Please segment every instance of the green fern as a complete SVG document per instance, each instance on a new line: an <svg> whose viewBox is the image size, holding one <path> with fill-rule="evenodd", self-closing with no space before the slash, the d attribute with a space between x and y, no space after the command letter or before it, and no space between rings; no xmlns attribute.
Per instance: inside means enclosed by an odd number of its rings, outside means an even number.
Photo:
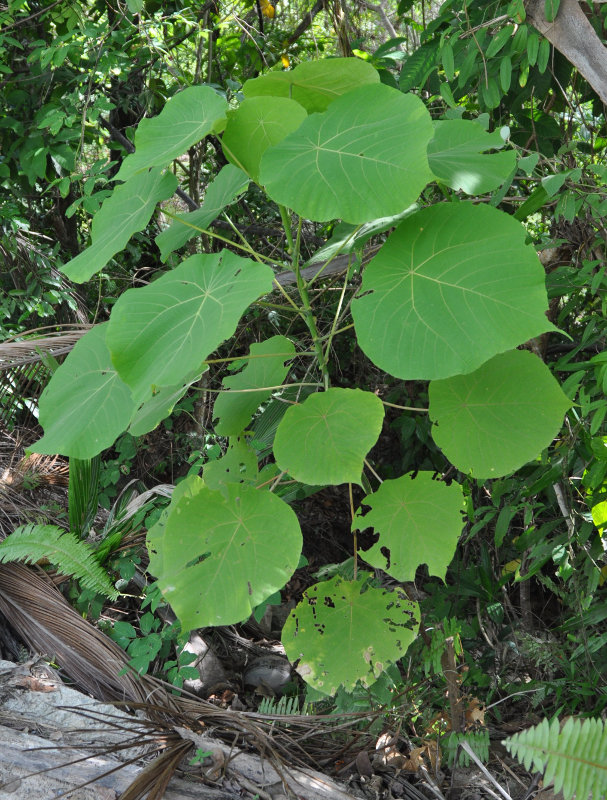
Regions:
<svg viewBox="0 0 607 800"><path fill-rule="evenodd" d="M285 716L302 715L306 715L307 704L300 710L298 697L289 697L284 696L277 700L273 698L264 698L259 705L258 709L259 713L269 715L278 715Z"/></svg>
<svg viewBox="0 0 607 800"><path fill-rule="evenodd" d="M602 719L580 719L570 718L561 726L557 718L550 723L546 720L534 727L521 732L504 741L504 745L527 769L545 773L544 782L554 781L555 794L562 790L565 800L570 800L575 795L578 800L584 800L591 796L595 800L605 796L607 788L607 726Z"/></svg>
<svg viewBox="0 0 607 800"><path fill-rule="evenodd" d="M0 543L0 562L19 561L26 563L33 563L45 558L63 573L78 579L82 586L113 599L118 598L118 593L97 561L94 551L84 542L77 539L74 535L55 526L32 524L21 526Z"/></svg>
<svg viewBox="0 0 607 800"><path fill-rule="evenodd" d="M459 746L464 742L469 746L481 762L486 763L489 761L489 751L490 741L488 729L483 728L476 731L471 731L464 733L452 732L441 739L441 745L446 755L449 766L453 766L457 762L458 766L468 767L471 761L469 753Z"/></svg>

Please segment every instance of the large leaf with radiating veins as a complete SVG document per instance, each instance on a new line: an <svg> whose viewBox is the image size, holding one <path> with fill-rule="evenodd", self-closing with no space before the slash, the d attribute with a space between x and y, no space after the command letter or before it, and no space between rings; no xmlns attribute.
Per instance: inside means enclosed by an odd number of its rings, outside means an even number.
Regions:
<svg viewBox="0 0 607 800"><path fill-rule="evenodd" d="M339 575L328 581L316 584L306 590L301 601L288 617L282 632L282 641L287 656L291 662L299 661L297 670L304 680L316 689L328 695L334 694L340 686L351 691L359 680L365 687L371 685L388 666L404 656L408 647L416 637L420 616L418 604L408 599L401 587L392 591L368 585L369 572L349 582Z"/></svg>
<svg viewBox="0 0 607 800"><path fill-rule="evenodd" d="M291 98L305 108L308 113L322 112L338 97L365 84L379 84L379 73L368 63L356 58L336 58L302 63L294 69L287 72L270 72L258 78L252 79L245 83L243 89L246 99L258 96L270 96Z"/></svg>
<svg viewBox="0 0 607 800"><path fill-rule="evenodd" d="M475 120L441 120L435 123L434 136L428 146L428 158L430 167L435 176L452 188L473 195L483 194L499 187L516 167L516 156L513 150L502 152L487 153L486 151L499 150L506 144L499 131L487 134Z"/></svg>
<svg viewBox="0 0 607 800"><path fill-rule="evenodd" d="M285 585L298 565L302 546L302 537L297 517L290 507L272 493L246 485L228 484L224 493L204 487L192 496L183 496L170 511L161 537L154 538L154 546L162 549L162 559L155 562L161 570L156 574L161 591L180 620L183 632L199 627L233 624L249 617L255 607Z"/></svg>
<svg viewBox="0 0 607 800"><path fill-rule="evenodd" d="M445 203L426 208L404 220L365 269L360 296L353 301L352 309L359 346L375 364L394 376L409 379L435 379L472 371L493 356L555 327L544 316L547 305L544 270L533 248L525 244L526 230L509 216L491 207L466 203Z"/></svg>
<svg viewBox="0 0 607 800"><path fill-rule="evenodd" d="M105 200L93 219L91 230L91 246L60 268L72 281L79 283L89 280L91 276L104 267L113 256L124 248L133 234L143 229L148 223L158 202L166 199L173 194L177 186L177 178L171 173L164 173L158 168L134 177L126 183L116 187L111 195Z"/></svg>
<svg viewBox="0 0 607 800"><path fill-rule="evenodd" d="M572 405L544 363L536 356L528 351L515 350L496 356L472 373L429 383L429 415L435 424L432 430L433 439L457 468L478 478L491 478L507 475L539 455L544 448L548 447L561 428L564 414Z"/></svg>
<svg viewBox="0 0 607 800"><path fill-rule="evenodd" d="M203 470L203 477L205 484L209 489L222 491L225 495L226 484L252 483L257 480L259 471L257 454L244 437L233 436L229 438L229 445L227 450L221 458L205 463Z"/></svg>
<svg viewBox="0 0 607 800"><path fill-rule="evenodd" d="M222 147L227 158L234 164L246 172L254 181L258 182L261 157L267 149L281 141L288 134L296 130L307 116L306 110L298 103L287 98L266 96L245 99L235 111L229 113L222 141Z"/></svg>
<svg viewBox="0 0 607 800"><path fill-rule="evenodd" d="M78 459L90 459L113 444L116 438L127 428L134 406L130 390L121 380L112 364L106 342L108 323L94 327L78 341L66 359L56 371L41 396L39 403L39 420L44 430L44 436L31 447L36 453L60 454Z"/></svg>
<svg viewBox="0 0 607 800"><path fill-rule="evenodd" d="M367 551L359 551L360 556L369 564L386 572L401 582L414 580L417 567L427 563L429 573L444 579L447 567L453 556L463 525L462 515L463 497L461 487L455 483L449 485L433 479L433 472L420 472L414 478L411 473L394 480L385 480L375 492L366 496L361 505L372 509L365 514L362 509L357 510L352 527L354 531L372 527L380 538Z"/></svg>
<svg viewBox="0 0 607 800"><path fill-rule="evenodd" d="M414 202L432 176L428 164L426 150L433 131L429 113L420 99L381 84L361 87L335 100L323 114L315 114L307 118L296 131L265 152L261 162L260 180L273 200L287 206L308 219L323 221L338 218L356 224L399 213Z"/></svg>
<svg viewBox="0 0 607 800"><path fill-rule="evenodd" d="M295 354L295 348L292 342L284 336L277 335L263 342L251 344L249 360L241 371L224 379L223 384L225 391L217 397L214 407L214 417L220 418L214 429L220 436L229 436L238 434L245 429L250 422L252 416L262 403L270 397L272 390L280 387L289 369L286 362Z"/></svg>
<svg viewBox="0 0 607 800"><path fill-rule="evenodd" d="M184 154L188 149L208 134L217 130L226 113L228 106L227 101L208 86L194 86L185 89L170 99L158 116L141 120L135 135L135 152L125 159L116 177L119 180L127 180L137 172L155 166L166 166L173 160Z"/></svg>
<svg viewBox="0 0 607 800"><path fill-rule="evenodd" d="M242 170L231 164L224 166L207 188L205 192L204 200L200 208L188 213L178 215L171 225L156 237L155 241L160 251L162 261L166 261L169 254L185 244L202 230L206 229L220 214L224 209L235 201L246 189L249 183L249 179Z"/></svg>
<svg viewBox="0 0 607 800"><path fill-rule="evenodd" d="M191 385L201 378L202 370L196 369L193 373L187 376L183 382L176 386L165 386L161 387L138 407L132 416L129 427L129 432L134 436L140 436L153 430L165 419L170 415L175 405L183 396Z"/></svg>
<svg viewBox="0 0 607 800"><path fill-rule="evenodd" d="M312 485L350 483L360 483L364 459L379 437L384 415L383 403L373 393L355 389L332 388L327 391L310 395L303 403L289 407L278 426L274 441L274 455L278 466L298 481Z"/></svg>
<svg viewBox="0 0 607 800"><path fill-rule="evenodd" d="M142 288L128 290L119 299L112 312L107 339L114 365L122 378L131 388L136 399L141 401L147 398L151 389L162 386L176 386L191 372L201 367L202 363L222 342L233 334L240 318L248 306L262 295L271 291L274 272L268 267L225 250L215 254L199 254L192 256L154 282Z"/></svg>

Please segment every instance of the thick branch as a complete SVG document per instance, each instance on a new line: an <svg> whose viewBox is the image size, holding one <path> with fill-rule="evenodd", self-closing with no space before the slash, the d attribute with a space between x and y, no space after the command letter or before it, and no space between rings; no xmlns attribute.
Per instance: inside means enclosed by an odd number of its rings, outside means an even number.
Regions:
<svg viewBox="0 0 607 800"><path fill-rule="evenodd" d="M588 82L603 102L607 105L607 49L603 44L583 12L577 0L561 0L559 11L555 20L551 24L546 20L544 12L544 0L528 0L526 8L529 21L540 33L546 37L555 48L561 52Z"/></svg>

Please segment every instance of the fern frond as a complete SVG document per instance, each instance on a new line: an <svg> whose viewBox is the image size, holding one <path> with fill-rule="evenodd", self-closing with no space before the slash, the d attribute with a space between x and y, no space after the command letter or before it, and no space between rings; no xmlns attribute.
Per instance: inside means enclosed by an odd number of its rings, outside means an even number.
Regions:
<svg viewBox="0 0 607 800"><path fill-rule="evenodd" d="M264 698L259 705L258 710L262 714L274 716L289 716L306 714L307 704L304 704L304 708L300 710L299 705L299 699L296 697L289 697L283 696L277 700L274 698Z"/></svg>
<svg viewBox="0 0 607 800"><path fill-rule="evenodd" d="M0 543L0 562L19 561L26 563L33 563L45 558L63 573L75 577L84 587L113 599L118 598L118 593L111 583L106 573L100 566L91 547L78 539L72 534L56 526L48 525L29 524L18 528Z"/></svg>
<svg viewBox="0 0 607 800"><path fill-rule="evenodd" d="M449 766L453 766L457 761L457 765L467 767L470 765L470 757L466 750L460 748L460 743L465 742L477 756L481 762L486 763L489 761L489 751L490 741L489 732L485 727L476 731L471 731L464 733L452 732L444 736L441 740L441 746L444 750L448 761Z"/></svg>
<svg viewBox="0 0 607 800"><path fill-rule="evenodd" d="M545 772L544 782L554 781L554 794L562 790L565 800L570 800L575 795L578 800L586 800L591 796L595 800L605 797L607 790L607 726L602 719L580 719L570 718L561 727L557 718L550 723L545 719L539 725L516 734L503 742L507 749L529 770Z"/></svg>

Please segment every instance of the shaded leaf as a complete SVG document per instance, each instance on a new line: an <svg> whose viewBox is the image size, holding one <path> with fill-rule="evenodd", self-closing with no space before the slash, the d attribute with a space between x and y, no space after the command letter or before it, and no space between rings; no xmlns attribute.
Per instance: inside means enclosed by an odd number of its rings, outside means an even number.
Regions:
<svg viewBox="0 0 607 800"><path fill-rule="evenodd" d="M369 392L356 389L331 388L327 391L310 395L303 403L289 407L277 429L274 442L274 455L279 467L297 480L312 485L325 484L360 483L364 459L379 437L384 415L383 405L377 396Z"/></svg>
<svg viewBox="0 0 607 800"><path fill-rule="evenodd" d="M509 474L537 456L550 444L561 428L564 414L572 405L544 363L529 351L515 350L496 356L472 373L429 383L429 414L435 425L432 431L433 439L457 468L478 478L500 477Z"/></svg>
<svg viewBox="0 0 607 800"><path fill-rule="evenodd" d="M359 680L364 686L370 686L390 664L402 657L416 636L420 617L418 604L410 601L401 588L392 591L368 586L369 573L366 573L351 581L344 580L341 576L313 585L305 591L302 600L288 617L283 629L282 640L287 656L292 663L300 659L297 670L307 683L325 694L334 694L340 686L352 691ZM371 644L369 631L374 631Z"/></svg>
<svg viewBox="0 0 607 800"><path fill-rule="evenodd" d="M200 379L202 373L198 370L194 370L194 372L188 375L184 382L176 386L164 386L157 389L153 395L142 403L135 411L132 416L129 427L129 432L134 436L140 436L153 430L165 419L170 415L177 402L182 398L192 384Z"/></svg>
<svg viewBox="0 0 607 800"><path fill-rule="evenodd" d="M436 379L471 371L493 356L555 327L544 317L547 306L544 271L533 248L525 244L526 230L509 216L493 208L465 203L446 203L426 208L404 220L365 269L360 296L353 301L352 309L359 345L375 364L396 377L411 379Z"/></svg>
<svg viewBox="0 0 607 800"><path fill-rule="evenodd" d="M30 448L37 453L60 454L82 460L90 459L113 444L118 435L127 429L134 405L130 390L121 380L112 364L106 342L107 323L93 327L79 340L63 363L54 374L41 396L39 403L39 420L44 430L44 436Z"/></svg>
<svg viewBox="0 0 607 800"><path fill-rule="evenodd" d="M380 79L377 71L369 64L357 58L334 58L300 63L295 69L285 72L270 72L258 78L249 80L244 84L243 91L246 98L261 96L269 96L290 98L300 104L309 113L322 112L338 97L364 84L378 84Z"/></svg>

